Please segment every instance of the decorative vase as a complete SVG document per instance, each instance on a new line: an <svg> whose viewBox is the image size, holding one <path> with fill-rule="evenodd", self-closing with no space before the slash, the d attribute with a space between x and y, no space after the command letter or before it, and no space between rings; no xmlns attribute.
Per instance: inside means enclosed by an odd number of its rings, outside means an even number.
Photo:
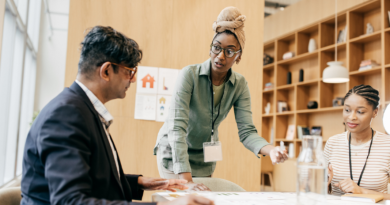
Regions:
<svg viewBox="0 0 390 205"><path fill-rule="evenodd" d="M310 53L315 51L317 48L316 42L312 37L309 41L308 51L310 52Z"/></svg>

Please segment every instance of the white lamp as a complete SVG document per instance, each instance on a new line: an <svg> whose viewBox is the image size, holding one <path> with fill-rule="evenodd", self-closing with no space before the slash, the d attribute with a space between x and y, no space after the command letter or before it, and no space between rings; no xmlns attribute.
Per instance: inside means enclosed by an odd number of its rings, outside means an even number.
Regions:
<svg viewBox="0 0 390 205"><path fill-rule="evenodd" d="M346 68L342 66L343 62L333 61L327 63L328 65L328 66L323 72L323 82L328 83L341 83L348 82L349 80L349 74Z"/></svg>
<svg viewBox="0 0 390 205"><path fill-rule="evenodd" d="M329 62L327 63L328 67L324 69L323 74L323 82L328 83L344 83L349 81L349 75L348 70L344 67L342 66L343 62L338 62L337 59L337 0L335 0L335 61Z"/></svg>
<svg viewBox="0 0 390 205"><path fill-rule="evenodd" d="M383 114L383 125L384 127L386 132L389 133L390 133L390 109L389 105L390 107L390 103L385 109L384 113Z"/></svg>

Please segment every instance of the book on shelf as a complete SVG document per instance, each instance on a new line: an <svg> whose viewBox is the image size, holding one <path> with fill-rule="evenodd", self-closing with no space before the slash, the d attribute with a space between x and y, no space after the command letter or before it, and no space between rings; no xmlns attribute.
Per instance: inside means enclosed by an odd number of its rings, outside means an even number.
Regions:
<svg viewBox="0 0 390 205"><path fill-rule="evenodd" d="M312 126L311 131L310 129L310 134L313 135L322 136L322 127L320 126Z"/></svg>
<svg viewBox="0 0 390 205"><path fill-rule="evenodd" d="M289 125L286 133L286 140L294 140L295 136L295 125Z"/></svg>
<svg viewBox="0 0 390 205"><path fill-rule="evenodd" d="M374 60L370 59L366 60L363 60L360 64L359 72L360 71L362 71L371 69L380 65Z"/></svg>
<svg viewBox="0 0 390 205"><path fill-rule="evenodd" d="M303 136L306 135L310 135L310 129L305 125L298 125L297 127L298 139L303 139Z"/></svg>
<svg viewBox="0 0 390 205"><path fill-rule="evenodd" d="M270 82L269 82L265 84L264 90L270 90L274 88L274 84Z"/></svg>
<svg viewBox="0 0 390 205"><path fill-rule="evenodd" d="M346 42L347 36L347 26L345 26L344 29L340 30L339 33L337 41L337 43L341 43Z"/></svg>
<svg viewBox="0 0 390 205"><path fill-rule="evenodd" d="M379 194L346 194L341 196L341 200L355 201L362 202L369 202L376 203L384 199L384 196Z"/></svg>
<svg viewBox="0 0 390 205"><path fill-rule="evenodd" d="M278 112L280 113L286 111L288 111L287 102L283 101L278 101Z"/></svg>

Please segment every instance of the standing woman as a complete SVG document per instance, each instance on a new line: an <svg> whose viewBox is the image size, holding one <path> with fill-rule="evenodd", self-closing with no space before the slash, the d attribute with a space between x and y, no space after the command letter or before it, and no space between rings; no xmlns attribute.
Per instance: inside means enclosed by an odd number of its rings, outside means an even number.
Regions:
<svg viewBox="0 0 390 205"><path fill-rule="evenodd" d="M245 43L244 23L246 17L240 13L236 7L228 7L222 10L213 26L215 34L211 42L209 54L210 58L201 64L190 65L183 68L178 79L167 119L159 132L154 152L157 156L157 160L160 176L169 179L175 178L180 179L185 179L192 183L192 177L211 177L215 169L216 162L205 162L203 143L218 142L218 128L220 124L226 117L231 108L234 107L235 116L239 132L238 132L240 140L248 150L252 151L256 155L269 155L274 163L284 162L287 158L286 151L280 152L278 147L272 146L264 139L258 135L252 119L250 94L246 79L240 74L235 72L231 69L234 63L239 63L244 49ZM218 152L214 153L206 153L206 157L218 157Z"/></svg>
<svg viewBox="0 0 390 205"><path fill-rule="evenodd" d="M380 99L378 91L369 85L358 85L351 89L346 95L344 99L344 107L343 114L344 122L347 128L346 132L333 136L326 142L324 154L329 163L328 171L329 175L328 184L329 193L336 195L341 195L346 193L361 194L383 194L386 200L390 199L387 188L389 180L390 169L390 136L375 130L371 126L372 119L376 117L378 113L378 108Z"/></svg>

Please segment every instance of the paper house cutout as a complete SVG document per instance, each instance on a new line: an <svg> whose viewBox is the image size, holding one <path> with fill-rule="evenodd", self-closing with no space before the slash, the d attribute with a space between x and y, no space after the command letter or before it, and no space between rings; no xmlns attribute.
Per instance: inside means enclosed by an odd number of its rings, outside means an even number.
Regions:
<svg viewBox="0 0 390 205"><path fill-rule="evenodd" d="M159 100L160 105L161 104L165 104L166 103L166 99L163 97L162 96Z"/></svg>
<svg viewBox="0 0 390 205"><path fill-rule="evenodd" d="M142 87L145 88L146 88L146 84L149 83L150 83L150 88L153 88L154 86L154 81L155 83L154 77L150 76L150 74L147 74L142 80Z"/></svg>

